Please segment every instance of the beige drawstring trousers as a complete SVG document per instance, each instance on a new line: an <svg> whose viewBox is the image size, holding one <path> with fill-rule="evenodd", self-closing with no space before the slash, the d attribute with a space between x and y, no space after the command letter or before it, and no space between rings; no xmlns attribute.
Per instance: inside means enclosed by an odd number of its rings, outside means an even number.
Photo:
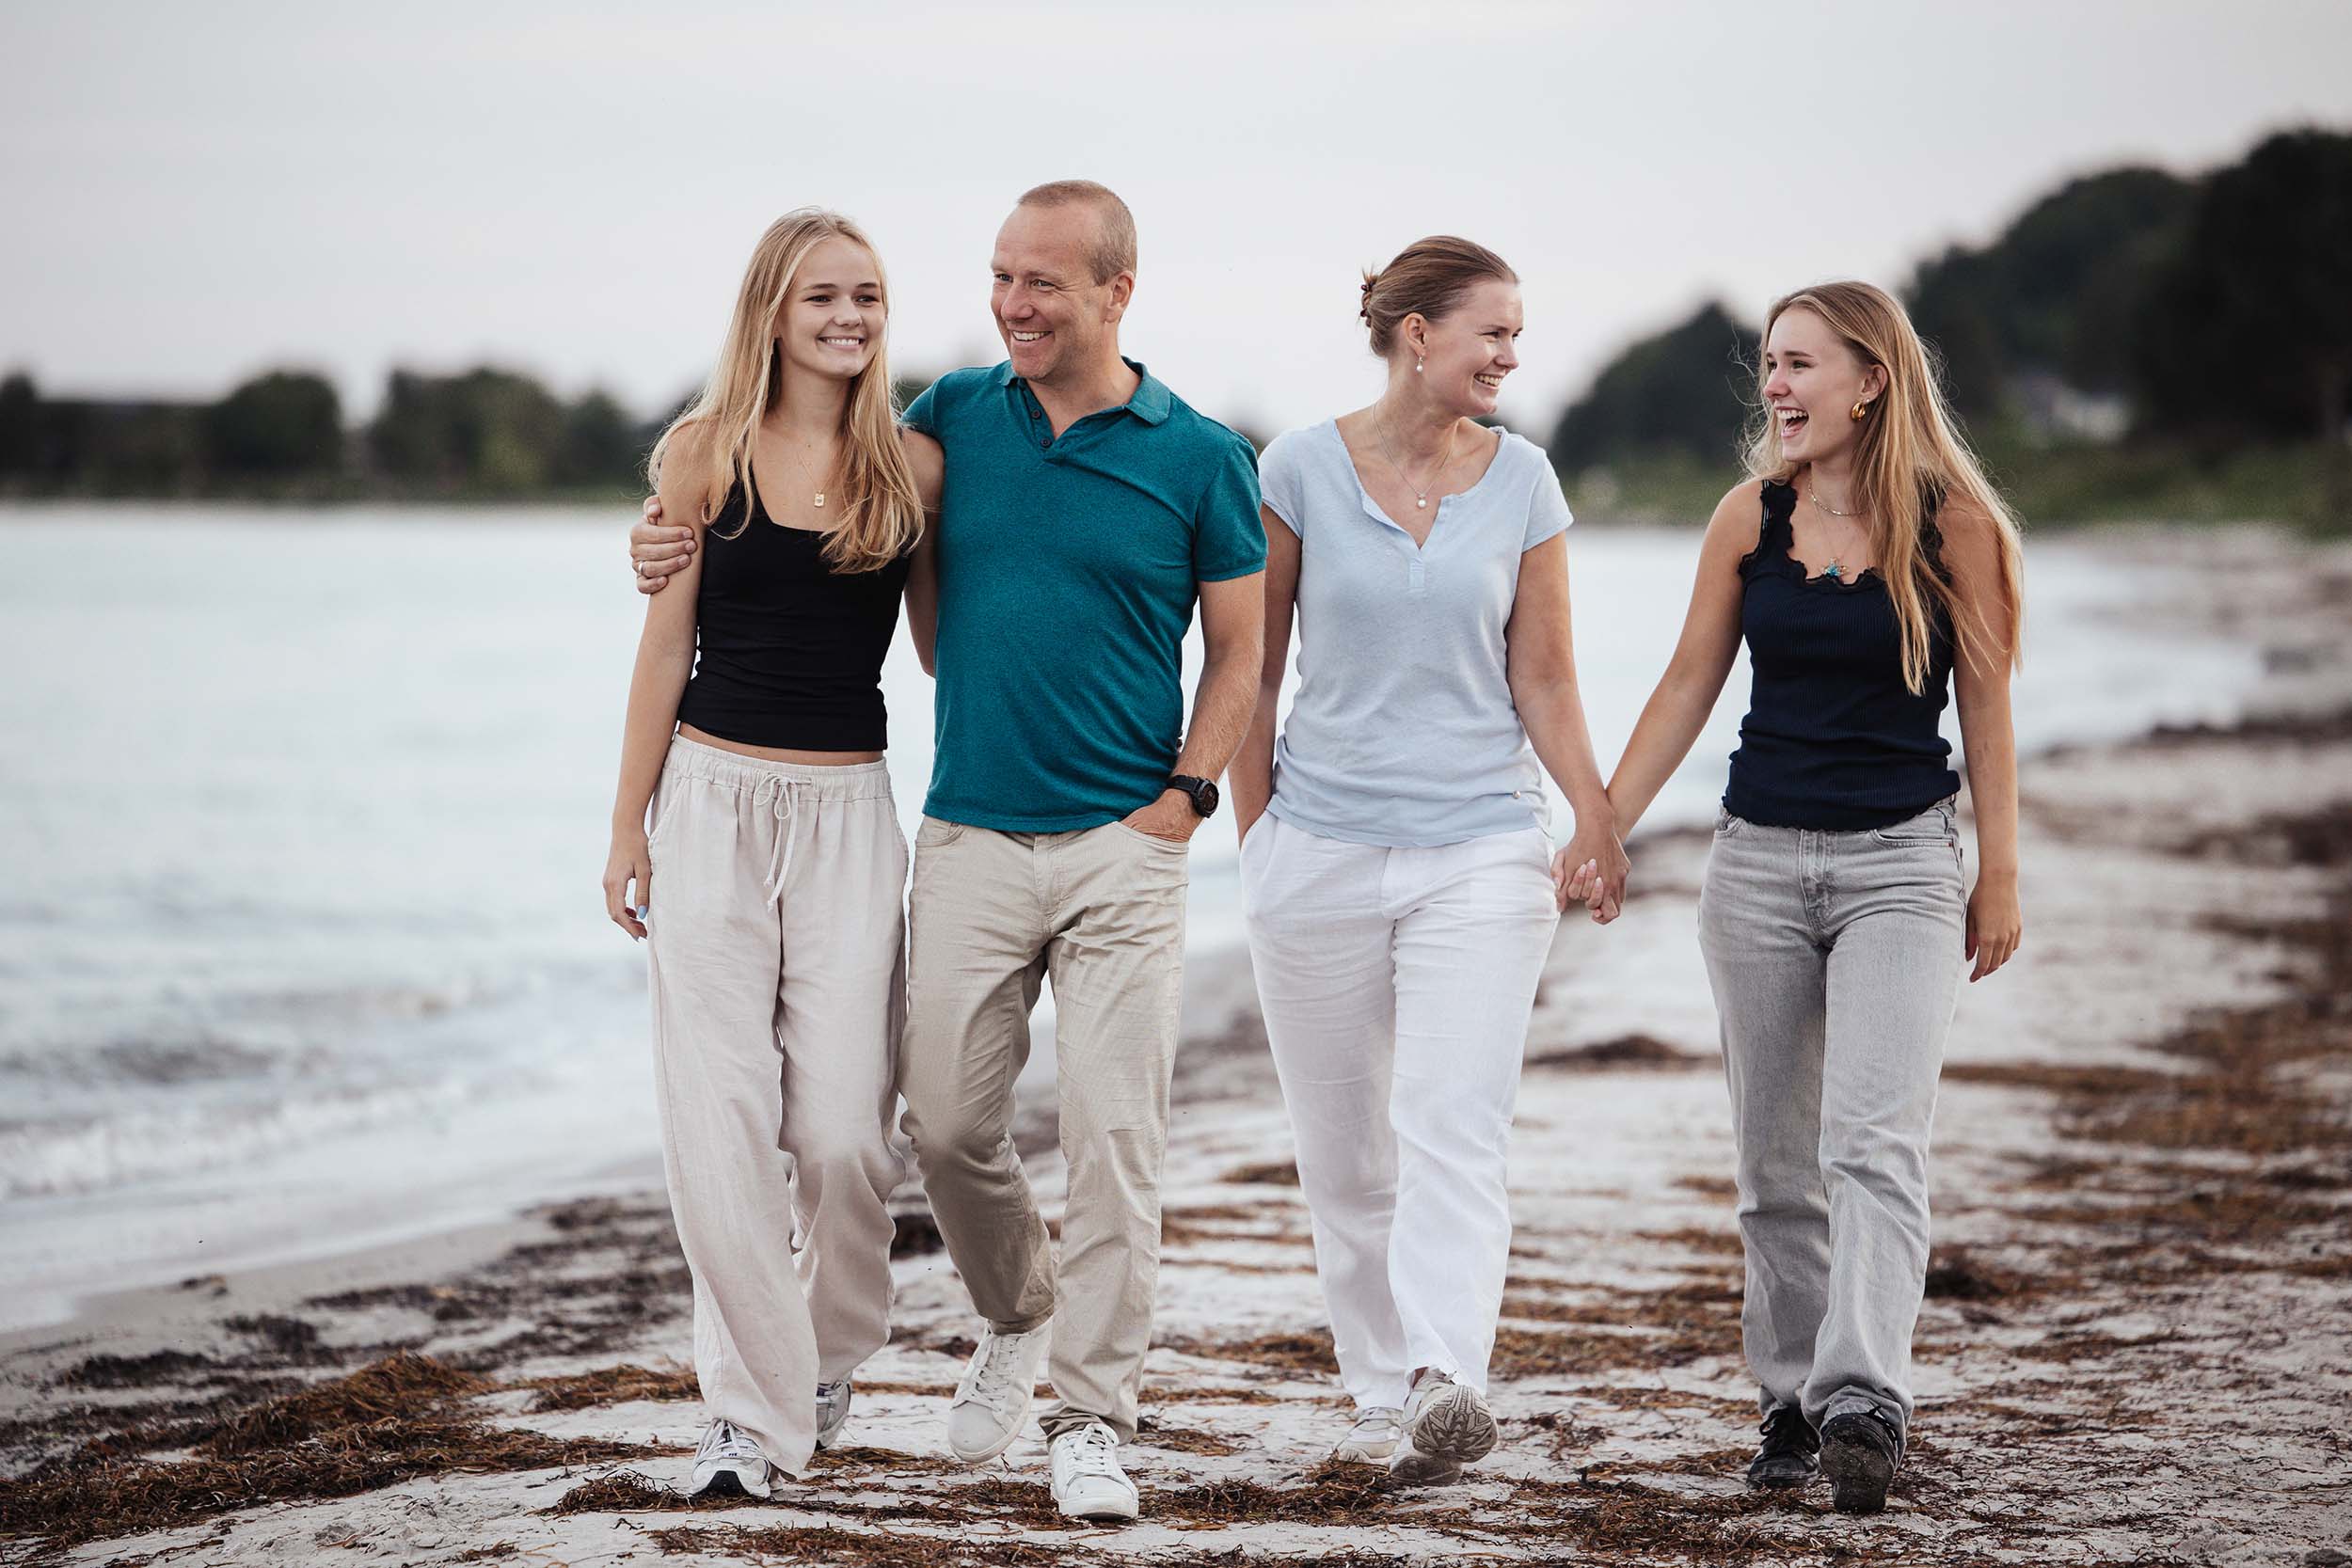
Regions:
<svg viewBox="0 0 2352 1568"><path fill-rule="evenodd" d="M1133 1439L1142 1369L1150 1341L1160 1236L1160 1181L1178 1029L1189 851L1116 822L1076 832L1004 832L925 817L918 833L911 908L910 1012L900 1057L908 1132L941 1234L980 1316L1003 1333L1052 1324L1047 1372L1058 1399L1040 1415L1048 1437L1094 1418ZM1015 1083L1029 1053L1029 1013L1049 975L1055 991L1059 1142L1069 1176L1058 1260L1010 1137Z"/></svg>
<svg viewBox="0 0 2352 1568"><path fill-rule="evenodd" d="M694 1357L707 1418L732 1421L781 1469L799 1474L813 1451L816 1383L843 1379L886 1340L891 1291L889 1196L903 1171L890 1142L896 1043L902 1013L903 891L908 861L883 763L809 768L749 758L679 737L673 740L654 800L648 925L657 1093L675 1226L694 1284Z"/></svg>

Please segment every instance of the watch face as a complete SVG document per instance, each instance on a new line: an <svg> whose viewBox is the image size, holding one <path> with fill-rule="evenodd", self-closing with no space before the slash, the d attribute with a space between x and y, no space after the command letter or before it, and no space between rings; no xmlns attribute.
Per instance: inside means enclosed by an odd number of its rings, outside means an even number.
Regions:
<svg viewBox="0 0 2352 1568"><path fill-rule="evenodd" d="M1198 815L1204 818L1214 815L1219 805L1221 798L1217 786L1213 783L1203 783L1195 792L1193 798Z"/></svg>

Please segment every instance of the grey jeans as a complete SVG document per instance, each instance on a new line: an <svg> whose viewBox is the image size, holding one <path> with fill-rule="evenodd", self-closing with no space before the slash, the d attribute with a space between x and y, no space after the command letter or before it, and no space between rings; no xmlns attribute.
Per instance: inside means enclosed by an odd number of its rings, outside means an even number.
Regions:
<svg viewBox="0 0 2352 1568"><path fill-rule="evenodd" d="M1910 1352L1929 1258L1928 1151L1943 1049L1963 960L1964 887L1951 800L1892 827L1853 832L1767 827L1720 814L1699 907L1700 939L1718 1008L1737 1145L1739 1214L1746 1264L1742 1341L1765 1410L1795 1403L1817 1427L1834 1416L1868 1408L1905 1430L1911 1413Z"/></svg>

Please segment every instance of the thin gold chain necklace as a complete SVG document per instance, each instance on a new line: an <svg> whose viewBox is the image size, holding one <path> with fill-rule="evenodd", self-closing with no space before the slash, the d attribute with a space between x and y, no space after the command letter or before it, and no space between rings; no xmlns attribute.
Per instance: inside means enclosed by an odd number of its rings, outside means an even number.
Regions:
<svg viewBox="0 0 2352 1568"><path fill-rule="evenodd" d="M1851 512L1841 511L1819 499L1818 489L1809 483L1805 499L1819 510L1832 516L1848 519L1867 515L1867 508L1858 508Z"/></svg>
<svg viewBox="0 0 2352 1568"><path fill-rule="evenodd" d="M787 447L787 453L803 481L813 493L813 506L818 509L823 509L826 504L826 493L824 489L810 480L808 468L796 449Z"/></svg>
<svg viewBox="0 0 2352 1568"><path fill-rule="evenodd" d="M1852 512L1842 512L1820 501L1817 492L1809 483L1804 498L1818 510L1833 517L1848 520L1867 515L1868 508L1859 508ZM1823 568L1821 576L1835 582L1844 582L1848 568L1835 552Z"/></svg>

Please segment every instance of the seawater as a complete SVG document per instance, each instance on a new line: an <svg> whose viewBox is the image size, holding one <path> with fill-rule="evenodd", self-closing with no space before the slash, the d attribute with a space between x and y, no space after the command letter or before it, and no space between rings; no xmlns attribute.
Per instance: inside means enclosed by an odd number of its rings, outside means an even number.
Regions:
<svg viewBox="0 0 2352 1568"><path fill-rule="evenodd" d="M0 1327L56 1319L77 1295L355 1245L504 1213L535 1199L644 1180L654 1168L643 952L604 918L599 889L622 712L643 604L622 562L626 510L305 510L47 506L1 509L0 846ZM2251 649L2183 635L2134 610L2178 586L2126 547L2086 538L2035 547L2031 663L2015 694L2021 747L2119 737L2159 721L2226 720L2259 671ZM1699 536L1583 528L1570 536L1580 678L1603 770L1613 761L1677 640ZM930 761L929 685L902 634L886 668L895 790L911 834ZM1197 954L1238 944L1240 923L1232 827L1221 816L1196 842L1190 925ZM1694 823L1711 813L1747 689L1743 666L1652 820Z"/></svg>

